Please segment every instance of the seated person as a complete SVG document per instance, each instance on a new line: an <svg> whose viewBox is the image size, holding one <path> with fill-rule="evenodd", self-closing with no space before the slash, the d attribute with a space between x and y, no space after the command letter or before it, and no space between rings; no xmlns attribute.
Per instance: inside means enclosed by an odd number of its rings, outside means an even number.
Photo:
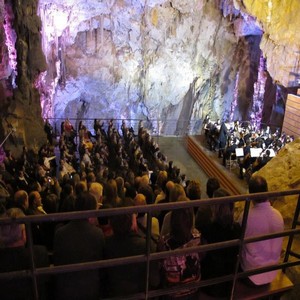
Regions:
<svg viewBox="0 0 300 300"><path fill-rule="evenodd" d="M105 258L110 259L131 256L146 254L146 239L134 231L132 229L134 223L136 223L135 219L135 215L129 214L124 215L119 215L111 217L110 221L113 231L113 235L107 238L106 237L105 252ZM131 294L145 291L146 281L146 263L136 263L133 265L124 265L108 268L107 271L106 296L111 297L125 296ZM159 283L159 279L157 263L155 263L150 265L150 287L152 286L156 287ZM151 252L156 252L156 245L152 240L150 248Z"/></svg>
<svg viewBox="0 0 300 300"><path fill-rule="evenodd" d="M233 216L234 210L234 203L225 203L221 204L216 204L212 206L212 222L203 227L201 233L201 237L202 243L215 243L240 238L241 230L239 223L234 222ZM235 269L238 252L238 246L208 251L201 263L202 277L203 280L226 275L232 274ZM232 282L226 282L204 287L203 290L210 295L218 297L229 297L231 292ZM214 192L214 197L223 197L230 196L226 190L220 188Z"/></svg>
<svg viewBox="0 0 300 300"><path fill-rule="evenodd" d="M267 198L253 199L253 207L250 208L245 233L245 238L264 235L282 231L284 230L284 224L283 219L279 211L272 207L271 204ZM282 247L283 237L279 237L246 244L243 246L241 257L241 266L242 270L246 271L257 268L270 265L275 265L279 263ZM271 271L249 276L247 282L253 285L262 285L270 283L276 277L278 270ZM261 176L252 176L249 181L249 194L268 192L268 185L266 179ZM242 224L242 215L239 221Z"/></svg>
<svg viewBox="0 0 300 300"><path fill-rule="evenodd" d="M0 253L0 273L22 270L31 270L31 258L29 249L26 246L26 232L24 224L18 224L14 222L9 224L1 225L0 228ZM1 299L11 300L26 299L35 299L32 287L32 279L29 277L23 278L16 278L12 279L0 279L1 293ZM34 262L36 268L49 266L48 254L46 248L43 246L39 246L33 245L33 252ZM38 277L37 284L38 282L38 291L39 299L45 299L46 293L46 278L42 276L43 277ZM17 208L12 208L7 210L3 217L16 218L24 217L25 216L21 209Z"/></svg>
<svg viewBox="0 0 300 300"><path fill-rule="evenodd" d="M200 244L200 234L193 226L193 208L187 208L183 209L177 209L172 211L171 218L171 232L165 236L163 236L158 245L158 251L166 251L190 247L194 247ZM185 284L183 283L199 282L200 278L200 262L201 258L200 254L196 252L182 255L170 256L163 260L161 268L162 268L162 284L167 287ZM163 299L191 299L189 300L198 299L198 288L192 288L190 289L185 289L165 296ZM189 201L184 195L180 200L183 201Z"/></svg>
<svg viewBox="0 0 300 300"><path fill-rule="evenodd" d="M252 167L252 171L253 173L258 171L266 165L271 159L270 154L270 150L268 149L261 155L263 156L258 157L254 163L253 163Z"/></svg>
<svg viewBox="0 0 300 300"><path fill-rule="evenodd" d="M201 232L202 232L202 228L206 226L210 223L212 218L212 214L211 205L203 205L198 208L195 219L195 227ZM208 179L206 186L206 193L209 198L212 198L215 191L219 188L220 188L220 184L218 179L214 177L212 177Z"/></svg>
<svg viewBox="0 0 300 300"><path fill-rule="evenodd" d="M138 231L139 235L146 237L147 229L147 217L148 215L144 213L138 213L136 219L137 219L137 223ZM160 234L159 223L157 218L152 216L151 221L151 237L156 243L159 238ZM147 205L146 198L143 194L137 194L134 200L135 206L138 206Z"/></svg>
<svg viewBox="0 0 300 300"><path fill-rule="evenodd" d="M104 237L101 229L92 224L86 219L80 219L78 220L73 220L58 229L55 234L54 241L54 250L53 255L54 265L64 265L76 263L81 263L103 259L104 241ZM55 275L55 299L99 299L102 287L101 274L102 270L94 269L96 270L86 270L78 272L71 272ZM83 192L75 200L75 211L94 210L97 208L97 202L95 198L87 192Z"/></svg>

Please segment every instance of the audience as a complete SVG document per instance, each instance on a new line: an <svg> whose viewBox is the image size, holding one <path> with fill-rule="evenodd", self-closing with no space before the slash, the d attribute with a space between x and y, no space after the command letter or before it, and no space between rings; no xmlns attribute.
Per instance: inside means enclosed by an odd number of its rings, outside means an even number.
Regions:
<svg viewBox="0 0 300 300"><path fill-rule="evenodd" d="M89 132L85 126L80 124L80 139L75 140L74 129L70 121L66 120L62 126L62 133L58 144L60 156L56 158L54 154L54 147L49 144L42 145L38 152L24 148L20 159L14 158L9 150L6 157L0 161L0 178L1 188L7 192L1 199L1 209L9 215L10 209L20 211L22 215L51 214L57 212L67 212L146 205L195 200L201 199L201 188L199 180L191 180L160 152L160 148L140 122L138 136L132 128L127 127L125 121L121 123L121 134L112 120L106 124L97 120L94 121L95 133ZM32 224L34 248L48 250L54 265L60 265L146 254L147 213L134 214L110 217L103 217L81 220ZM201 232L201 243L214 243L238 238L240 234L240 226L233 221L233 204L215 205L208 204L189 209L178 209L174 211L151 212L151 233L150 250L155 253L158 244L159 250L166 251L199 245ZM97 299L103 296L107 297L122 296L143 291L145 287L146 263L118 266L114 268L62 273L54 276L54 283L48 282L51 291L50 298L61 299ZM179 256L171 255L161 263L161 277L157 263L151 263L150 288L165 286L200 280L200 272L204 280L232 273L237 252L236 246L207 252L199 266L202 255L195 253ZM259 266L277 262L281 246L281 238L246 245L243 254L241 268L246 270ZM261 209L272 216L276 215L271 207L267 208L268 201L257 202L250 212L246 233L247 237L254 233L265 234L263 226L251 229ZM209 178L206 187L207 197L225 197L229 194L220 188L220 184L217 178ZM228 297L231 282L227 282L206 289L209 294ZM161 299L192 299L197 296L197 289L190 289L167 296ZM269 272L263 278L251 276L249 280L256 284L263 284L272 280L275 273ZM265 263L259 263L251 256L257 246ZM3 260L13 247L5 245L2 234ZM211 141L212 149L223 143L214 136ZM279 231L282 224L278 217L273 217L277 220L272 226ZM262 249L271 249L272 254L269 261ZM257 168L266 162L268 158L257 159ZM224 157L228 155L230 149L221 149L220 155ZM249 186L249 193L261 191L261 188L253 188ZM209 127L219 128L223 125L218 122ZM27 254L26 240L21 246ZM184 267L180 271L178 266L180 262L184 262ZM24 256L26 268L30 268ZM8 264L4 262L3 273ZM238 140L242 145L244 137ZM172 272L172 262L176 270ZM77 148L79 152L78 159L76 154Z"/></svg>

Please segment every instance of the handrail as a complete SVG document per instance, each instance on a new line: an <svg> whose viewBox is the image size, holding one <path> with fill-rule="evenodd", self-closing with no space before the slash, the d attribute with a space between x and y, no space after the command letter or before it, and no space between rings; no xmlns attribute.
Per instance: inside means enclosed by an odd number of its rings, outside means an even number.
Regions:
<svg viewBox="0 0 300 300"><path fill-rule="evenodd" d="M267 239L287 236L292 237L297 234L300 234L300 229L287 229L281 232L245 238L243 234L241 238L233 240L211 244L201 245L194 247L163 252L150 253L150 237L151 219L149 216L147 236L148 241L146 255L141 255L82 263L59 266L52 266L45 268L35 268L32 256L31 263L31 269L4 273L0 273L0 278L31 277L35 294L35 299L38 299L36 281L38 276L49 274L57 274L61 273L95 269L141 262L147 263L147 280L149 277L149 267L150 261L161 260L171 255L191 253L197 251L202 252L235 246L239 246L240 250L244 244L263 240ZM27 216L16 219L6 218L0 218L0 225L13 222L18 223L25 223L29 239L28 243L32 255L33 243L31 233L31 223L42 222L60 221L74 219L85 219L91 217L98 217L118 215L123 214L144 212L150 215L155 211L168 210L172 210L180 208L196 207L221 203L238 202L242 201L246 203L243 217L242 230L244 233L251 200L266 197L270 198L291 195L298 195L298 203L300 198L300 189L293 189L293 190L262 193L232 196L224 198L205 199L186 202L171 203L147 205L143 206L119 208L77 212L48 214L48 215ZM244 272L238 272L238 269L232 274L208 280L203 280L196 284L194 282L191 286L195 287L199 287L227 281L233 280L233 286L231 298L233 298L235 285L237 279L271 270L282 269L300 264L300 260L292 262L288 262L286 257L283 262L275 265L259 268ZM149 290L149 286L147 285L144 293L139 293L146 299L152 297L179 290L183 288L187 288L190 285L188 285L156 290ZM132 295L133 299L138 295Z"/></svg>
<svg viewBox="0 0 300 300"><path fill-rule="evenodd" d="M164 203L158 204L151 204L138 206L134 206L115 208L85 211L57 213L55 213L44 215L33 215L21 217L14 219L6 217L0 218L0 225L2 224L14 222L19 223L26 223L30 222L37 223L51 221L61 221L73 219L82 219L92 217L105 217L131 213L154 212L165 210L172 210L182 208L188 208L209 205L232 202L249 201L262 198L270 198L294 195L300 195L300 189L289 189L291 190L268 192L252 194L237 195L225 197L213 198L206 198L185 202Z"/></svg>

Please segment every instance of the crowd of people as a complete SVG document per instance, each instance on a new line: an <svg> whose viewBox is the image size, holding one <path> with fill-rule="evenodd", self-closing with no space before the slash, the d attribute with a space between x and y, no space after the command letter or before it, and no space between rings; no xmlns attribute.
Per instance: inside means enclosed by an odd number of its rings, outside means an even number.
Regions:
<svg viewBox="0 0 300 300"><path fill-rule="evenodd" d="M2 216L16 218L28 215L36 215L156 204L198 200L206 194L209 198L216 197L226 197L230 194L221 187L217 178L211 178L207 181L205 194L201 189L200 181L188 179L160 150L159 146L140 122L137 134L123 121L119 130L111 119L108 124L95 120L92 134L81 121L77 131L67 118L61 127L61 135L57 144L51 133L51 124L46 122L48 142L39 149L38 153L24 147L21 156L17 159L7 150L0 165L1 207ZM150 262L150 281L146 282L146 264L121 265L110 268L61 273L51 276L39 276L38 287L40 299L95 299L124 296L145 291L146 283L152 289L189 283L234 273L237 261L238 246L206 252L196 252L183 255L171 255L165 259ZM34 246L34 261L36 267L57 266L145 254L147 245L146 234L149 215L141 213L58 222L32 223L31 230ZM165 211L158 210L151 215L151 252L167 251L235 239L241 236L241 220L234 220L234 202ZM27 245L27 233L24 224L13 223L0 225L0 273L31 268L30 254ZM250 211L245 236L260 235L283 230L282 216L272 208L268 199L258 199ZM241 269L246 270L279 262L282 243L282 238L247 244L242 253ZM1 278L1 299L33 299L30 278L11 279ZM198 288L187 288L159 299L198 299ZM214 296L229 296L231 288L231 281L205 288L205 292ZM267 183L263 177L253 177L248 184L250 193L264 192L268 190ZM255 275L247 278L252 284L259 285L271 282L277 274L273 271L261 275Z"/></svg>
<svg viewBox="0 0 300 300"><path fill-rule="evenodd" d="M236 121L231 123L227 122L221 122L220 120L212 121L209 116L206 116L203 123L203 130L208 148L212 151L218 151L218 157L222 159L222 163L225 167L227 162L230 158L238 161L240 171L239 175L242 180L246 174L247 179L249 179L253 173L259 170L267 164L277 153L286 144L293 141L294 137L290 136L283 132L281 134L279 129L272 133L269 125L261 128L257 128L249 122L242 122Z"/></svg>

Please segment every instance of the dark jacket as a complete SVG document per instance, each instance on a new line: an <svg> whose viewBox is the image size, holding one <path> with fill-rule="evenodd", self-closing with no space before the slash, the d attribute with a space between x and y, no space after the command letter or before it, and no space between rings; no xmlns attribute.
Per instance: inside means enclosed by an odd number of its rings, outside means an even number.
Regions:
<svg viewBox="0 0 300 300"><path fill-rule="evenodd" d="M85 220L79 220L75 221L72 221L58 229L55 234L54 243L54 254L53 252L54 265L60 265L76 263L80 263L103 259L104 242L104 238L102 230ZM96 269L77 272L72 272L56 275L55 280L55 299L99 299L102 285L101 282L101 269Z"/></svg>

